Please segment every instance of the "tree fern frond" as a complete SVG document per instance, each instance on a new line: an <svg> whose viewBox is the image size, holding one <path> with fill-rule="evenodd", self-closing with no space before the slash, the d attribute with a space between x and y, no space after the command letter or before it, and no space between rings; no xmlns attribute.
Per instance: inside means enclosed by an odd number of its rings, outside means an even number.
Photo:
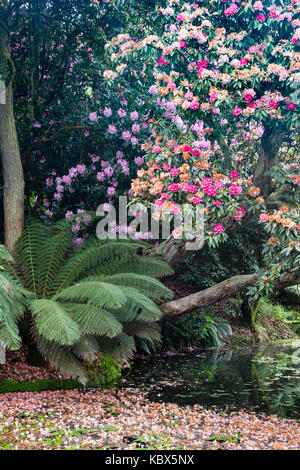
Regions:
<svg viewBox="0 0 300 470"><path fill-rule="evenodd" d="M138 274L147 275L156 278L160 278L169 275L173 274L173 270L168 264L161 260L155 258L136 255L133 255L127 258L118 260L112 260L108 262L101 264L98 269L94 271L95 275L105 274L110 275L129 272Z"/></svg>
<svg viewBox="0 0 300 470"><path fill-rule="evenodd" d="M30 302L30 308L32 312L37 331L49 341L54 341L60 345L71 345L75 343L79 340L81 333L78 325L70 316L61 304L53 300L45 299L40 299Z"/></svg>
<svg viewBox="0 0 300 470"><path fill-rule="evenodd" d="M135 321L133 322L129 322L124 324L124 330L126 334L133 336L135 336L149 340L161 341L160 329L153 324L148 324L144 322L141 322Z"/></svg>
<svg viewBox="0 0 300 470"><path fill-rule="evenodd" d="M26 287L32 289L35 295L37 294L38 272L38 263L40 250L46 238L51 236L51 228L40 223L35 222L33 223L28 223L25 225L23 234L16 243L15 250L17 261L22 267L22 273Z"/></svg>
<svg viewBox="0 0 300 470"><path fill-rule="evenodd" d="M111 313L93 305L89 304L64 303L63 306L71 315L73 319L77 322L80 328L83 333L109 337L112 338L120 334L122 330L122 325Z"/></svg>
<svg viewBox="0 0 300 470"><path fill-rule="evenodd" d="M124 286L133 287L140 291L149 297L156 300L165 299L169 299L173 297L172 291L166 287L158 280L145 275L133 273L127 272L129 273L121 273L110 276L104 277L105 282L109 282L117 285Z"/></svg>
<svg viewBox="0 0 300 470"><path fill-rule="evenodd" d="M90 335L85 335L80 338L80 340L73 346L72 347L72 352L79 358L91 362L97 359L97 356L99 352L99 345L95 337Z"/></svg>
<svg viewBox="0 0 300 470"><path fill-rule="evenodd" d="M19 332L18 328L16 324L11 325L5 324L0 322L0 340L4 345L7 349L15 350L19 349L22 343L22 340L19 334Z"/></svg>
<svg viewBox="0 0 300 470"><path fill-rule="evenodd" d="M14 262L13 258L4 245L0 245L0 261Z"/></svg>
<svg viewBox="0 0 300 470"><path fill-rule="evenodd" d="M59 233L54 235L45 241L41 248L38 261L38 270L37 281L39 289L39 293L42 298L47 297L48 292L50 295L54 292L52 286L59 270L64 262L65 256L72 245L72 235L68 230L67 232Z"/></svg>
<svg viewBox="0 0 300 470"><path fill-rule="evenodd" d="M59 271L53 284L53 290L57 292L71 284L73 282L83 277L95 269L105 261L114 259L116 257L123 257L136 252L141 245L136 243L118 241L114 242L108 242L104 243L103 241L95 240L90 240L82 250L78 253L73 254Z"/></svg>
<svg viewBox="0 0 300 470"><path fill-rule="evenodd" d="M100 347L101 352L108 354L114 359L121 362L126 362L130 360L133 356L136 349L134 338L125 334L123 331L118 337L111 339L106 338L102 337L98 338L98 342Z"/></svg>
<svg viewBox="0 0 300 470"><path fill-rule="evenodd" d="M12 278L8 274L0 272L0 308L8 314L9 313L16 319L20 318L23 314L27 303L27 300L30 296L32 294L25 289L16 281Z"/></svg>
<svg viewBox="0 0 300 470"><path fill-rule="evenodd" d="M126 301L126 295L123 293L121 288L115 285L104 282L87 281L83 280L82 281L64 289L52 297L53 300L59 300L62 302L71 302L80 303L87 302L97 306L112 309L120 308Z"/></svg>
<svg viewBox="0 0 300 470"><path fill-rule="evenodd" d="M120 289L125 293L128 300L129 308L134 311L138 314L138 319L148 321L158 321L161 316L161 311L153 301L137 290L133 288L120 286Z"/></svg>
<svg viewBox="0 0 300 470"><path fill-rule="evenodd" d="M60 346L53 341L49 341L42 336L38 336L36 340L37 347L40 353L54 368L58 370L63 374L71 378L79 380L84 386L88 380L85 374L80 365L80 362L76 359L71 351L69 347Z"/></svg>

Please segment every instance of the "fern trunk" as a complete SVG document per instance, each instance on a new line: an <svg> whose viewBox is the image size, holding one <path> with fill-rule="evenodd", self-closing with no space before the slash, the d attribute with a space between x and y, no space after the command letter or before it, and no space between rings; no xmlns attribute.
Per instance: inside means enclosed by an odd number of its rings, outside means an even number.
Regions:
<svg viewBox="0 0 300 470"><path fill-rule="evenodd" d="M24 222L24 177L15 123L13 107L13 99L12 82L14 74L14 68L10 53L9 42L9 33L5 23L4 19L0 17L0 74L6 86L5 96L1 97L5 104L0 104L0 151L2 164L2 168L4 192L4 222L5 244L6 248L12 253L15 243L22 233Z"/></svg>

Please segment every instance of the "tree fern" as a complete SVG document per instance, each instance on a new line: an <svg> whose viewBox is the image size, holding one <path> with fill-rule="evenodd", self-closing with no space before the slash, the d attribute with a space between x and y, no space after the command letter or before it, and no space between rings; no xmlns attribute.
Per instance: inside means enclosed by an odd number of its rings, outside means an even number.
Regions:
<svg viewBox="0 0 300 470"><path fill-rule="evenodd" d="M27 223L23 234L16 244L16 258L15 262L4 247L0 247L0 267L5 270L0 273L0 338L8 348L20 347L19 323L26 308L30 316L30 330L32 338L43 357L64 374L85 382L86 378L81 365L82 360L94 360L99 353L110 354L113 358L123 362L131 358L136 348L135 338L149 345L159 338L158 330L152 325L160 319L161 313L156 303L173 295L157 278L172 273L171 268L163 261L141 255L145 249L145 244L129 241L102 241L94 239L88 240L79 250L72 247L72 233L66 221L48 227L34 221Z"/></svg>

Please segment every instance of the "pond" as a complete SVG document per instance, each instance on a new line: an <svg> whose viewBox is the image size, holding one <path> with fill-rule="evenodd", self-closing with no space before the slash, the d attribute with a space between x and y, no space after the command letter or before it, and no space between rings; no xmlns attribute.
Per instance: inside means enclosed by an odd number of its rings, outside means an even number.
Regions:
<svg viewBox="0 0 300 470"><path fill-rule="evenodd" d="M197 404L212 409L245 410L279 415L278 417L300 419L300 340L292 345L288 346L281 345L260 349L256 348L244 351L218 349L166 356L157 355L151 358L136 359L131 375L127 378L127 385L133 385L147 389L149 399L160 402L175 402L181 405L192 405Z"/></svg>

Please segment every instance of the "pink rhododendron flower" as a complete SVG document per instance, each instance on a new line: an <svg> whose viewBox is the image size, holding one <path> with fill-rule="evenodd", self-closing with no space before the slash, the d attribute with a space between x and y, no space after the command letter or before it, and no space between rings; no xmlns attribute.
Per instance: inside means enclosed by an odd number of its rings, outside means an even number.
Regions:
<svg viewBox="0 0 300 470"><path fill-rule="evenodd" d="M139 113L136 111L134 111L130 113L130 119L134 121L137 120L138 120L139 116Z"/></svg>
<svg viewBox="0 0 300 470"><path fill-rule="evenodd" d="M191 110L197 110L199 107L199 102L197 101L192 101L189 107Z"/></svg>
<svg viewBox="0 0 300 470"><path fill-rule="evenodd" d="M222 201L218 200L217 200L213 202L217 207L220 207L222 205Z"/></svg>
<svg viewBox="0 0 300 470"><path fill-rule="evenodd" d="M153 152L156 153L160 153L161 151L161 147L158 145L154 145L152 149Z"/></svg>
<svg viewBox="0 0 300 470"><path fill-rule="evenodd" d="M202 197L197 196L193 197L192 202L192 203L196 205L201 203L201 198Z"/></svg>
<svg viewBox="0 0 300 470"><path fill-rule="evenodd" d="M260 22L264 22L266 18L265 15L261 14L257 15L256 19Z"/></svg>
<svg viewBox="0 0 300 470"><path fill-rule="evenodd" d="M117 128L112 124L111 123L108 127L108 133L113 135L117 133Z"/></svg>
<svg viewBox="0 0 300 470"><path fill-rule="evenodd" d="M170 190L172 192L178 192L180 188L179 184L175 183L171 183L173 184L169 185L168 190Z"/></svg>
<svg viewBox="0 0 300 470"><path fill-rule="evenodd" d="M171 168L170 173L171 176L176 177L177 177L179 173L179 169L175 168Z"/></svg>
<svg viewBox="0 0 300 470"><path fill-rule="evenodd" d="M216 234L220 234L223 233L224 229L223 225L219 224L218 224L213 228L215 229L213 229Z"/></svg>
<svg viewBox="0 0 300 470"><path fill-rule="evenodd" d="M242 187L238 185L232 185L229 187L229 191L231 195L240 195L242 192Z"/></svg>
<svg viewBox="0 0 300 470"><path fill-rule="evenodd" d="M269 215L265 213L261 213L263 214L260 214L259 218L261 222L265 222L264 223L269 221Z"/></svg>
<svg viewBox="0 0 300 470"><path fill-rule="evenodd" d="M128 131L123 131L122 134L122 139L125 141L129 141L131 137L131 133Z"/></svg>
<svg viewBox="0 0 300 470"><path fill-rule="evenodd" d="M143 165L144 163L144 158L142 157L136 157L134 160L135 164L139 166Z"/></svg>
<svg viewBox="0 0 300 470"><path fill-rule="evenodd" d="M269 102L269 107L271 107L275 109L278 107L278 103L276 101L272 100Z"/></svg>
<svg viewBox="0 0 300 470"><path fill-rule="evenodd" d="M114 187L110 186L109 188L108 186L107 193L110 197L114 196L116 191Z"/></svg>
<svg viewBox="0 0 300 470"><path fill-rule="evenodd" d="M164 59L164 55L161 55L157 62L158 65L162 65L164 66L166 65L166 61Z"/></svg>
<svg viewBox="0 0 300 470"><path fill-rule="evenodd" d="M252 95L248 94L245 94L243 97L246 102L247 100L248 104L249 102L250 104L253 99Z"/></svg>
<svg viewBox="0 0 300 470"><path fill-rule="evenodd" d="M262 11L264 7L263 6L262 2L260 1L256 1L253 5L254 10L257 10Z"/></svg>
<svg viewBox="0 0 300 470"><path fill-rule="evenodd" d="M112 115L112 111L111 108L105 107L104 111L103 112L104 116L106 117L110 117Z"/></svg>
<svg viewBox="0 0 300 470"><path fill-rule="evenodd" d="M121 117L121 118L126 116L127 113L126 112L123 108L120 108L117 113L118 113L119 117Z"/></svg>
<svg viewBox="0 0 300 470"><path fill-rule="evenodd" d="M230 16L234 16L238 11L238 7L235 3L231 4L228 8L224 10L224 14L226 17Z"/></svg>
<svg viewBox="0 0 300 470"><path fill-rule="evenodd" d="M242 109L238 107L235 107L232 114L235 116L237 116L242 113Z"/></svg>
<svg viewBox="0 0 300 470"><path fill-rule="evenodd" d="M230 175L232 179L237 179L239 175L238 172L234 171L231 171Z"/></svg>
<svg viewBox="0 0 300 470"><path fill-rule="evenodd" d="M98 117L96 112L91 112L89 115L89 117L90 121L94 122L97 121Z"/></svg>
<svg viewBox="0 0 300 470"><path fill-rule="evenodd" d="M153 86L150 86L149 91L150 94L155 95L158 93L157 87L155 85L151 85Z"/></svg>

